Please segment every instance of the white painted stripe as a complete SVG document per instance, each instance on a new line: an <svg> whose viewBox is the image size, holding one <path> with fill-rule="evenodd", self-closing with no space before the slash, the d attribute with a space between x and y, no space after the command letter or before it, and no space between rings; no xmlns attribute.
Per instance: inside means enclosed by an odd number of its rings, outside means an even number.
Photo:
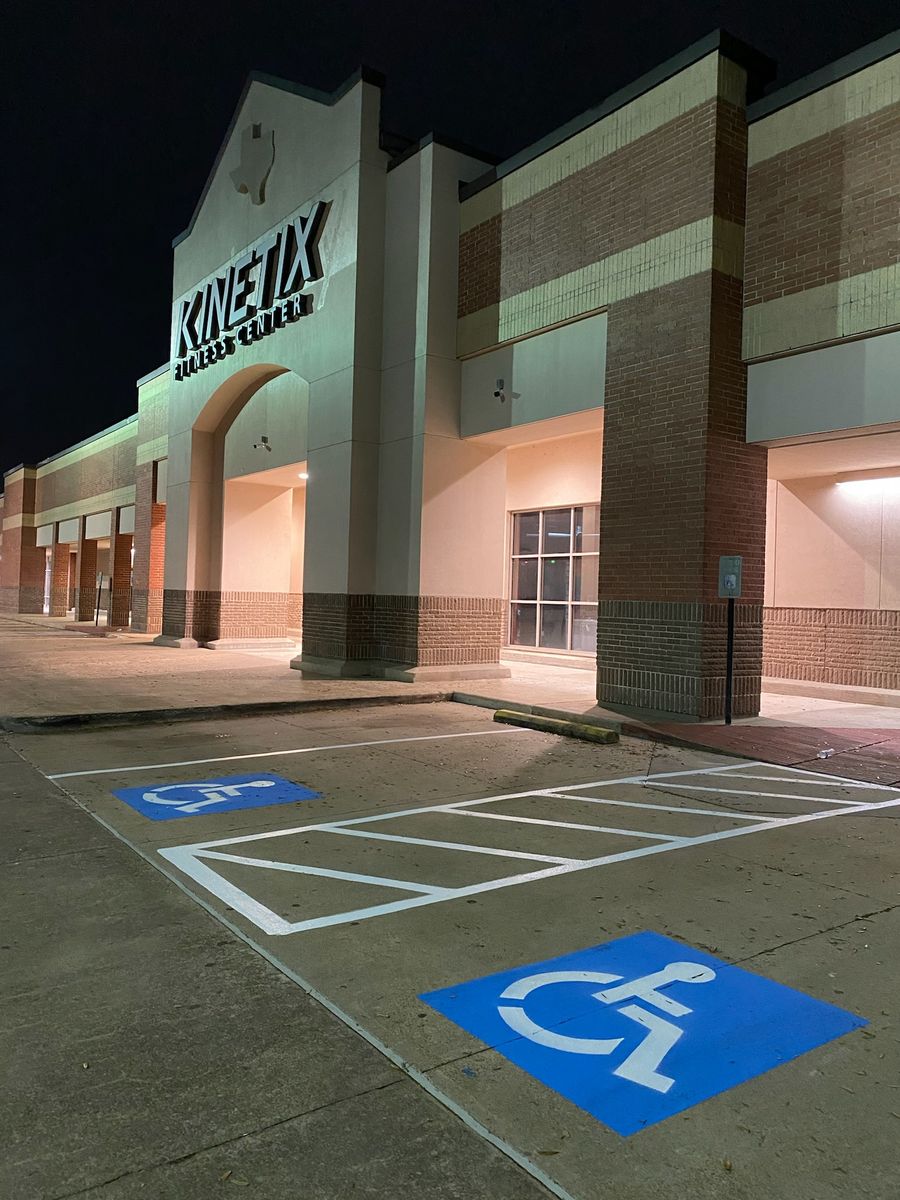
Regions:
<svg viewBox="0 0 900 1200"><path fill-rule="evenodd" d="M625 777L614 777L583 784L566 785L566 791L575 791L591 788L613 786L624 784L643 784L649 781L700 775L716 775L722 773L736 771L752 767L764 767L768 764L750 761L728 764L666 772L661 772L651 775L643 773ZM554 789L544 789L549 792Z"/></svg>
<svg viewBox="0 0 900 1200"><path fill-rule="evenodd" d="M577 1200L572 1194L510 1143L495 1134L472 1114L438 1087L425 1072L414 1066L302 976L288 966L241 928L202 895L185 884L184 880L161 864L155 854L147 852L122 834L110 823L84 805L76 796L66 792L78 807L176 887L236 937L266 960L271 965L382 1055L441 1105L456 1116L479 1137L497 1149L545 1187L558 1200ZM198 869L203 865L196 863Z"/></svg>
<svg viewBox="0 0 900 1200"><path fill-rule="evenodd" d="M826 775L816 772L808 772L818 786L827 786L896 792L900 790L889 784L880 784L846 779L832 775ZM792 781L791 776L785 775L741 774L736 778L758 781L766 781L787 783Z"/></svg>
<svg viewBox="0 0 900 1200"><path fill-rule="evenodd" d="M524 729L512 728L439 735L430 735L349 743L341 743L311 747L214 757L201 759L139 765L50 774L44 777L55 780L80 777L150 771L226 762L306 754L337 750L419 742L534 732Z"/></svg>
<svg viewBox="0 0 900 1200"><path fill-rule="evenodd" d="M317 832L331 832L345 836L354 836L359 838L453 850L465 851L470 853L554 863L580 862L584 860L567 857L546 855L529 852L511 850L408 836L368 832L362 829L341 828L324 826Z"/></svg>
<svg viewBox="0 0 900 1200"><path fill-rule="evenodd" d="M226 854L215 851L203 851L200 856L204 859L220 860L250 867L255 867L341 880L363 884L376 885L435 896L444 895L449 890L443 887L416 883L409 881L292 863Z"/></svg>
<svg viewBox="0 0 900 1200"><path fill-rule="evenodd" d="M782 828L835 817L848 816L850 812L875 811L900 805L900 798L848 809L844 807L761 822L755 825L715 832L697 837L647 846L580 862L560 865L453 889L448 888L442 895L413 897L387 904L296 922L283 929L282 919L273 913L261 923L245 909L238 894L229 885L227 902L250 919L266 932L276 936L320 929L424 905L474 896L508 887L680 849L709 844L775 828ZM198 854L205 854L201 844L160 850L160 854L215 894L219 893L200 877L194 870ZM296 830L250 836L255 839L285 835ZM254 912L261 907L253 900ZM245 839L230 839L236 842Z"/></svg>
<svg viewBox="0 0 900 1200"><path fill-rule="evenodd" d="M852 807L861 807L864 802L839 799L835 797L825 797L807 796L795 793L761 792L743 789L722 788L694 785L688 783L654 784L650 782L647 786L662 786L679 790L713 792L721 794L745 795L764 799L771 798L780 798L817 803L846 805Z"/></svg>
<svg viewBox="0 0 900 1200"><path fill-rule="evenodd" d="M574 796L565 791L554 791L548 794L555 798L571 800L578 802L672 813L684 813L692 815L719 817L745 821L754 821L758 819L758 814L741 813L714 808L702 809L680 806L659 805L647 803L625 801L606 798L590 797L582 795Z"/></svg>
<svg viewBox="0 0 900 1200"><path fill-rule="evenodd" d="M530 824L604 833L622 836L630 836L650 840L668 842L680 842L686 840L674 835L664 835L618 828L598 826L586 824L476 811L471 808L462 808L456 809L452 806L441 806L436 810L463 816L502 821L519 824Z"/></svg>

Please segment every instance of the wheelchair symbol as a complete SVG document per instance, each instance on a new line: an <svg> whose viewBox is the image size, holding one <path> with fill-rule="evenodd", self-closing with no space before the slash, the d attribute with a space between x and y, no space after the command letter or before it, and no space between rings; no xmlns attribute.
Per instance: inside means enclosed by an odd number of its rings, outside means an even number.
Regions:
<svg viewBox="0 0 900 1200"><path fill-rule="evenodd" d="M502 992L500 999L523 1001L538 988L557 983L595 983L620 985L592 993L593 998L607 1005L619 1005L620 1001L639 1000L671 1016L685 1016L691 1009L658 990L670 983L708 983L717 977L715 971L703 965L689 962L674 962L660 970L626 983L619 983L623 976L591 971L562 971L541 973L517 980ZM678 1025L635 1003L627 1003L615 1009L622 1015L632 1020L647 1030L645 1038L613 1071L614 1075L661 1093L667 1093L676 1080L659 1072L658 1068L684 1032ZM597 1039L568 1036L547 1029L531 1020L521 1006L501 1005L497 1011L506 1024L517 1033L540 1045L563 1052L604 1056L612 1054L623 1042L624 1038Z"/></svg>
<svg viewBox="0 0 900 1200"><path fill-rule="evenodd" d="M243 789L274 787L276 782L272 780L256 780L236 785L206 783L169 785L152 789L143 793L143 801L150 803L178 808L181 813L195 814L206 807L227 801L241 795ZM171 791L199 793L202 799L175 799L162 796L162 793Z"/></svg>

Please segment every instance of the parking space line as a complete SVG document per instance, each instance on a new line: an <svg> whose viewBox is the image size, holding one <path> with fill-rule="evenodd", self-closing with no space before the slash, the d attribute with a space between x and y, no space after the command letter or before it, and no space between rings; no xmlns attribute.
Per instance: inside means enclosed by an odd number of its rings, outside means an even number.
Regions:
<svg viewBox="0 0 900 1200"><path fill-rule="evenodd" d="M454 815L471 817L522 824L528 824L597 832L622 836L630 836L644 839L671 842L679 842L685 839L672 835L664 835L625 829L570 822L476 811L472 808L456 810L451 806L440 806L437 811L448 812Z"/></svg>
<svg viewBox="0 0 900 1200"><path fill-rule="evenodd" d="M864 804L852 804L784 817L765 816L740 827L680 838L624 830L473 811L472 807L528 797L559 798L560 788L550 788L436 805L431 805L347 819L161 849L157 852L184 873L272 936L319 930L428 904L469 897L517 885L691 847L711 844L754 833L900 806L900 789L891 789L892 799ZM307 867L217 853L213 849L319 831L338 832L345 830L362 839L370 835L364 826L432 812L482 817L515 823L558 826L653 838L653 844L592 858L554 861L547 867L458 887L448 886L397 900L290 923L223 879L219 888L216 873L203 864L204 858L244 861L251 866L311 873ZM330 875L386 886L398 886L422 893L426 885L386 878L327 871ZM672 775L683 780L686 775L722 775L733 768L726 767L663 773L651 779L660 784ZM603 787L634 780L601 780ZM718 816L715 810L699 810L701 815ZM749 793L764 801L770 793ZM577 787L597 788L598 782ZM397 835L397 842L413 840ZM806 798L791 793L793 800ZM450 844L463 851L463 844ZM509 857L524 857L512 852Z"/></svg>
<svg viewBox="0 0 900 1200"><path fill-rule="evenodd" d="M879 784L869 782L848 780L833 776L825 776L817 772L804 772L813 776L818 786L826 786L875 790L892 790L890 785ZM773 775L753 774L741 774L738 778L758 781L767 781L783 783L790 782L790 777Z"/></svg>
<svg viewBox="0 0 900 1200"><path fill-rule="evenodd" d="M443 895L448 891L444 887L422 884L415 882L371 875L279 861L257 859L246 856L231 855L208 850L203 857L256 868L262 868L393 888L435 896Z"/></svg>
<svg viewBox="0 0 900 1200"><path fill-rule="evenodd" d="M752 821L759 819L758 814L739 813L734 811L714 808L700 809L681 806L673 806L577 795L570 794L569 790L554 790L546 794L556 798L574 800L578 802L672 813L685 813L694 815L724 817L737 820Z"/></svg>
<svg viewBox="0 0 900 1200"><path fill-rule="evenodd" d="M320 827L320 832L331 832L345 836L354 836L366 839L463 851L471 853L538 861L550 863L563 863L583 861L569 857L546 855L530 852L517 851L476 845L400 835L395 835L365 831L360 829L329 827Z"/></svg>
<svg viewBox="0 0 900 1200"><path fill-rule="evenodd" d="M804 796L793 793L761 792L744 789L722 788L694 785L685 783L659 784L648 783L648 786L665 787L680 790L711 792L723 794L743 795L766 798L780 798L796 800L804 800L808 802L844 805L851 807L860 807L865 802L840 799L833 797Z"/></svg>
<svg viewBox="0 0 900 1200"><path fill-rule="evenodd" d="M174 762L156 763L60 773L46 774L46 779L57 780L102 775L129 773L217 763L306 754L328 751L438 740L446 740L475 737L496 736L534 732L519 728L493 729L441 735L428 735L347 743L223 756Z"/></svg>

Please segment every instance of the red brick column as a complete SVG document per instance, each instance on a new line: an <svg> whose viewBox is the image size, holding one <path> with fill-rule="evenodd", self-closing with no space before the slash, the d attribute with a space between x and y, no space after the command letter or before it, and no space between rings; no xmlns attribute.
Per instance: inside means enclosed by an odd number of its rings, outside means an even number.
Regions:
<svg viewBox="0 0 900 1200"><path fill-rule="evenodd" d="M51 570L49 616L65 616L70 606L69 602L70 582L70 549L67 543L53 542L51 554Z"/></svg>
<svg viewBox="0 0 900 1200"><path fill-rule="evenodd" d="M745 444L746 370L741 357L742 284L727 268L739 269L726 228L743 224L746 141L744 113L720 100L706 157L696 156L696 178L706 186L710 213L724 224L713 224L712 269L616 303L609 311L602 492L598 637L598 703L622 709L655 710L703 719L721 714L724 695L726 603L717 599L718 557L729 553L743 556L743 595L737 606L734 711L739 716L758 713L761 676L766 480L766 449Z"/></svg>
<svg viewBox="0 0 900 1200"><path fill-rule="evenodd" d="M0 558L0 611L11 613L42 613L43 605L46 558L44 547L36 547L36 530L34 526L36 469L32 467L21 467L5 475L2 518L6 527L3 532L2 551Z"/></svg>
<svg viewBox="0 0 900 1200"><path fill-rule="evenodd" d="M129 622L131 603L132 569L131 554L134 536L116 531L112 535L110 547L111 593L108 621L110 627L126 627ZM120 514L116 513L117 525Z"/></svg>
<svg viewBox="0 0 900 1200"><path fill-rule="evenodd" d="M72 611L75 609L77 588L77 553L70 550L69 558L68 593L68 600L67 611Z"/></svg>
<svg viewBox="0 0 900 1200"><path fill-rule="evenodd" d="M134 556L131 629L139 632L160 633L162 629L162 618L164 577L166 505L155 502L155 472L153 463L144 463L137 468L136 478Z"/></svg>
<svg viewBox="0 0 900 1200"><path fill-rule="evenodd" d="M78 553L78 586L76 620L81 621L93 620L96 612L97 589L97 545L95 540L83 538L83 524Z"/></svg>

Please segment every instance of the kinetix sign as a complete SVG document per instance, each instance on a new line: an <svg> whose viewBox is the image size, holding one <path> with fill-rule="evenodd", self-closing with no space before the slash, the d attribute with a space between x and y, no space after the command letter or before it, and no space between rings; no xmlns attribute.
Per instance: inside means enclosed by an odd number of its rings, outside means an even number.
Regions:
<svg viewBox="0 0 900 1200"><path fill-rule="evenodd" d="M237 343L247 345L312 312L312 296L302 293L303 286L322 278L323 273L317 247L328 209L326 202L317 201L307 215L294 218L269 233L260 243L245 252L221 275L215 277L178 304L174 320L174 372L176 380L184 379L233 353Z"/></svg>

